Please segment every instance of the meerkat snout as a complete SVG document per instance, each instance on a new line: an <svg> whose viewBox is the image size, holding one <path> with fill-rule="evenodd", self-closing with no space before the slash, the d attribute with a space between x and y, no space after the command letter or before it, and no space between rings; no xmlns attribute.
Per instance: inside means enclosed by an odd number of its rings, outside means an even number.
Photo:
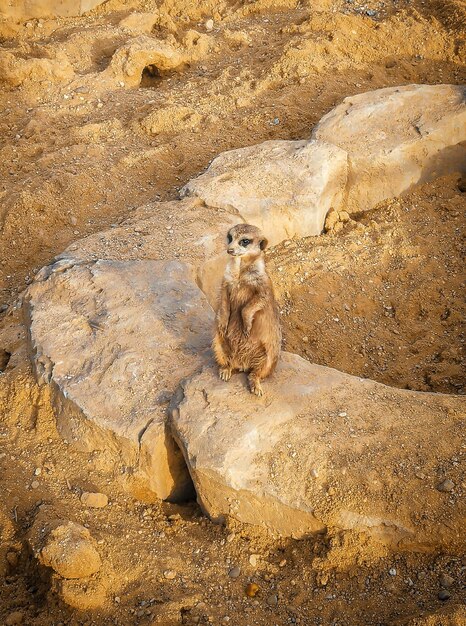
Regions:
<svg viewBox="0 0 466 626"><path fill-rule="evenodd" d="M216 330L213 345L214 353L220 369L219 373L222 380L228 380L234 370L247 371L251 393L262 395L261 381L273 372L279 357L281 345L281 333L278 309L274 296L272 284L265 267L264 251L269 243L258 227L240 223L229 230L227 236L227 253L232 257L228 262L222 282L219 305L216 317Z"/></svg>

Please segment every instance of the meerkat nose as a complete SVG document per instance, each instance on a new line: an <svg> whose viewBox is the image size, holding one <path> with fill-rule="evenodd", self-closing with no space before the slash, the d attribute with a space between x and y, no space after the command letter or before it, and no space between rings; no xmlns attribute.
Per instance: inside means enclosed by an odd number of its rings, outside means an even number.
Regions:
<svg viewBox="0 0 466 626"><path fill-rule="evenodd" d="M228 254L233 255L234 255L235 252L234 249L230 248L227 249Z"/></svg>

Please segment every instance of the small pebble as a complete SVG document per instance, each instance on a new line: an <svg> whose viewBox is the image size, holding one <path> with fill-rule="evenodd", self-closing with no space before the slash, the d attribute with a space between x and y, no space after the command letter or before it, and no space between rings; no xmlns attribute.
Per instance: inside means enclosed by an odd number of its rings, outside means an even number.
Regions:
<svg viewBox="0 0 466 626"><path fill-rule="evenodd" d="M438 594L438 599L442 601L447 601L451 596L450 592L445 589L442 589Z"/></svg>
<svg viewBox="0 0 466 626"><path fill-rule="evenodd" d="M341 412L337 415L339 415L339 417L346 417L347 415L347 413L345 412Z"/></svg>
<svg viewBox="0 0 466 626"><path fill-rule="evenodd" d="M452 586L454 582L454 578L448 575L449 574L442 573L440 577L440 585L445 588L448 588Z"/></svg>
<svg viewBox="0 0 466 626"><path fill-rule="evenodd" d="M287 560L286 559L282 559L279 563L279 567L281 567L281 568L285 566L287 562Z"/></svg>
<svg viewBox="0 0 466 626"><path fill-rule="evenodd" d="M173 580L176 576L176 572L173 570L165 570L163 574L165 578L169 580Z"/></svg>
<svg viewBox="0 0 466 626"><path fill-rule="evenodd" d="M306 343L310 340L309 339L307 336L304 336L302 339L303 342Z"/></svg>
<svg viewBox="0 0 466 626"><path fill-rule="evenodd" d="M11 551L6 554L6 559L10 566L13 568L17 567L18 563L18 555L15 551Z"/></svg>
<svg viewBox="0 0 466 626"><path fill-rule="evenodd" d="M114 599L115 603L119 604L121 600L120 597L117 596L116 595Z"/></svg>
<svg viewBox="0 0 466 626"><path fill-rule="evenodd" d="M278 603L278 597L276 594L272 594L267 597L267 603L271 606L276 606Z"/></svg>
<svg viewBox="0 0 466 626"><path fill-rule="evenodd" d="M397 570L395 568L391 568L389 571L390 576L396 576L397 574Z"/></svg>
<svg viewBox="0 0 466 626"><path fill-rule="evenodd" d="M212 30L214 26L214 22L213 19L209 19L205 22L205 26L207 31L211 31Z"/></svg>
<svg viewBox="0 0 466 626"><path fill-rule="evenodd" d="M272 122L273 125L278 125L280 122L279 118L274 118Z"/></svg>
<svg viewBox="0 0 466 626"><path fill-rule="evenodd" d="M24 613L20 611L14 611L7 616L5 622L6 626L13 626L18 625L23 623L24 619Z"/></svg>
<svg viewBox="0 0 466 626"><path fill-rule="evenodd" d="M455 485L452 480L448 479L446 479L441 483L437 486L437 490L441 492L450 492L454 489Z"/></svg>
<svg viewBox="0 0 466 626"><path fill-rule="evenodd" d="M32 489L37 489L39 486L39 482L37 481L32 481L31 486Z"/></svg>
<svg viewBox="0 0 466 626"><path fill-rule="evenodd" d="M42 471L40 467L37 467L34 472L34 475L37 476L41 475Z"/></svg>
<svg viewBox="0 0 466 626"><path fill-rule="evenodd" d="M259 590L259 586L255 583L249 583L246 587L245 592L248 597L254 597L258 594Z"/></svg>
<svg viewBox="0 0 466 626"><path fill-rule="evenodd" d="M83 492L80 498L82 504L89 507L94 508L102 508L108 505L108 499L107 495L102 493L96 492Z"/></svg>
<svg viewBox="0 0 466 626"><path fill-rule="evenodd" d="M229 570L228 574L230 578L238 578L240 575L241 571L240 567L236 566Z"/></svg>
<svg viewBox="0 0 466 626"><path fill-rule="evenodd" d="M249 558L249 562L251 566L256 567L258 563L259 555L255 554L251 554Z"/></svg>

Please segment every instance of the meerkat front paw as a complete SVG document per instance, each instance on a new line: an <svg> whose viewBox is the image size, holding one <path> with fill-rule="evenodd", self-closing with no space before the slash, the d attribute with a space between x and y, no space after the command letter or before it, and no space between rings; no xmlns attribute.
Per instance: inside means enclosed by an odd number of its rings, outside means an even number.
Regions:
<svg viewBox="0 0 466 626"><path fill-rule="evenodd" d="M232 370L229 368L219 368L219 375L220 379L224 381L228 381L231 377L232 373Z"/></svg>

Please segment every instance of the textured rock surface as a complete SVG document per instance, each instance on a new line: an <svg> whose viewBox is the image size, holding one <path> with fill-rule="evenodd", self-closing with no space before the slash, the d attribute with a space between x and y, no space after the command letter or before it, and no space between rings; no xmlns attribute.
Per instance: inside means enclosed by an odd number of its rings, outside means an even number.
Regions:
<svg viewBox="0 0 466 626"><path fill-rule="evenodd" d="M172 405L172 429L186 457L201 505L214 520L231 515L243 521L268 527L283 534L299 537L326 529L353 529L370 533L376 538L399 548L427 549L448 544L451 551L460 545L461 518L464 513L458 503L453 505L435 489L436 479L459 450L452 450L451 442L456 437L460 449L460 398L403 391L312 364L294 355L285 352L275 374L264 383L265 398L255 399L248 393L243 375L235 375L229 383L221 382L211 366L182 384L182 390ZM453 435L446 440L440 436L444 430Z"/></svg>
<svg viewBox="0 0 466 626"><path fill-rule="evenodd" d="M127 475L128 488L139 497L150 494L173 499L186 496L190 482L181 454L165 431L165 405L181 377L191 374L205 361L205 350L211 342L212 311L202 293L191 280L189 268L179 261L100 261L85 263L63 259L41 271L28 293L28 311L30 322L30 340L37 377L40 381L51 383L58 428L66 439L87 450L104 450L118 455Z"/></svg>
<svg viewBox="0 0 466 626"><path fill-rule="evenodd" d="M63 16L67 17L81 15L102 3L106 0L0 0L0 14L20 19L27 18L33 18Z"/></svg>
<svg viewBox="0 0 466 626"><path fill-rule="evenodd" d="M135 260L140 259L169 260L175 257L189 266L198 285L206 295L211 305L215 306L226 259L225 247L226 243L226 234L230 227L242 221L239 216L217 208L214 216L212 208L206 206L197 198L187 198L181 201L165 202L157 202L138 208L130 218L120 225L85 238L66 249L58 258L77 261L114 260Z"/></svg>
<svg viewBox="0 0 466 626"><path fill-rule="evenodd" d="M70 579L84 578L96 573L101 568L101 560L89 531L81 525L68 521L57 526L45 537L44 544L38 552L38 558L43 565L50 567L56 572L65 578Z"/></svg>
<svg viewBox="0 0 466 626"><path fill-rule="evenodd" d="M391 87L348 97L338 106L324 116L314 129L312 138L335 144L348 153L348 180L344 203L350 211L369 210L383 199L399 195L417 183L425 182L446 173L466 170L466 87L451 85L409 85L400 87Z"/></svg>
<svg viewBox="0 0 466 626"><path fill-rule="evenodd" d="M223 153L216 158L205 173L189 182L182 190L182 195L196 195L210 206L237 212L243 221L256 225L266 233L271 244L275 244L287 238L295 236L301 237L320 234L323 229L325 217L330 208L340 204L347 175L346 154L341 149L323 142L307 141L284 141L277 140Z"/></svg>

